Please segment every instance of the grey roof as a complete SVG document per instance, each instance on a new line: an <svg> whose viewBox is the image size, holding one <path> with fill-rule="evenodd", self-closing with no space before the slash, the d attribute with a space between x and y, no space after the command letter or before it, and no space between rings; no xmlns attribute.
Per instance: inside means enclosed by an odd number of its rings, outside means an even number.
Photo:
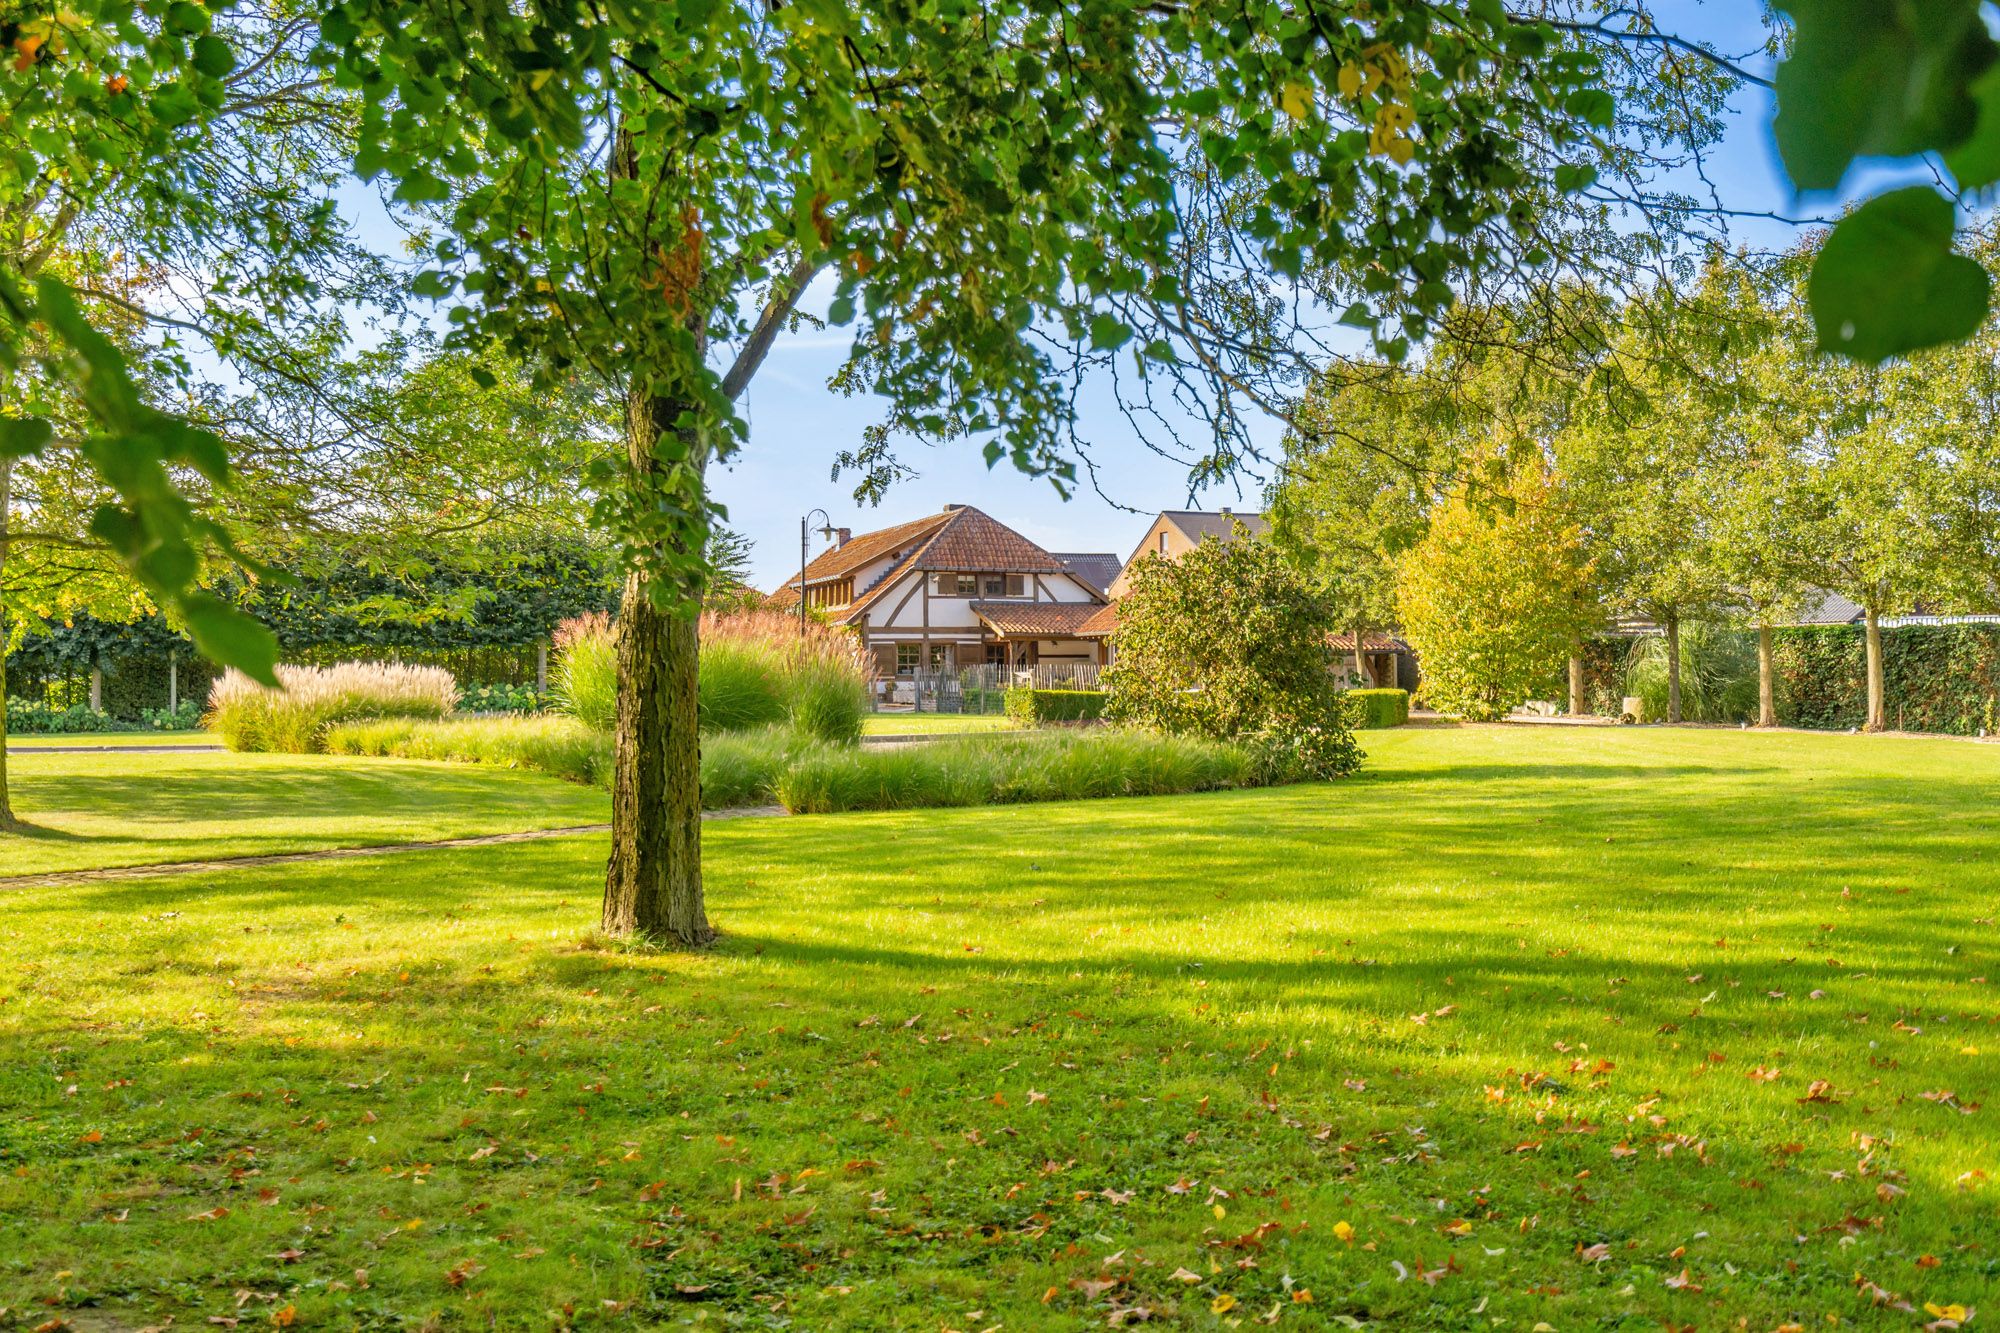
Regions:
<svg viewBox="0 0 2000 1333"><path fill-rule="evenodd" d="M1268 532L1270 526L1263 513L1254 511L1170 511L1163 511L1161 516L1172 522L1195 544L1210 536L1225 542L1231 539L1236 522L1241 522L1252 536L1262 536Z"/></svg>
<svg viewBox="0 0 2000 1333"><path fill-rule="evenodd" d="M1864 609L1856 603L1839 593L1816 591L1809 595L1794 623L1801 625L1827 625L1856 623L1863 619Z"/></svg>
<svg viewBox="0 0 2000 1333"><path fill-rule="evenodd" d="M1099 591L1106 591L1117 578L1122 568L1122 561L1114 553L1058 553L1053 553L1054 558Z"/></svg>

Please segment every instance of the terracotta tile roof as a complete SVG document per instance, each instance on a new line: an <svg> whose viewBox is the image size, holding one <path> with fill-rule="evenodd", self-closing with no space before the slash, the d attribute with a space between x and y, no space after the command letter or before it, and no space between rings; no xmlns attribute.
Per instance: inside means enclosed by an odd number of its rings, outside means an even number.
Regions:
<svg viewBox="0 0 2000 1333"><path fill-rule="evenodd" d="M1364 652L1409 652L1408 644L1395 635L1370 631L1364 636ZM1352 630L1328 635L1328 645L1338 652L1352 653L1354 646L1354 635Z"/></svg>
<svg viewBox="0 0 2000 1333"><path fill-rule="evenodd" d="M947 511L859 535L839 546L822 552L807 564L805 574L809 583L847 576L878 560L921 543L951 521L953 514ZM773 595L796 594L798 580L796 575Z"/></svg>
<svg viewBox="0 0 2000 1333"><path fill-rule="evenodd" d="M1097 607L1092 617L1085 622L1078 632L1082 636L1100 637L1112 633L1118 627L1118 602L1113 601Z"/></svg>
<svg viewBox="0 0 2000 1333"><path fill-rule="evenodd" d="M975 601L969 604L972 611L998 635L1020 637L1095 637L1087 628L1108 606L1087 602L1069 603L1049 602Z"/></svg>
<svg viewBox="0 0 2000 1333"><path fill-rule="evenodd" d="M944 571L983 572L1066 573L1066 566L1054 555L976 508L962 506L945 514L947 521L924 549L919 568Z"/></svg>

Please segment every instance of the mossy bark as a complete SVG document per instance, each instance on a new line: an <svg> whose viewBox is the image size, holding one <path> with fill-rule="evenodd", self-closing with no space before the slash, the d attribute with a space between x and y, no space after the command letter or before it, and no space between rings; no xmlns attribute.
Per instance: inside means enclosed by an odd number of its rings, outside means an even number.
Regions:
<svg viewBox="0 0 2000 1333"><path fill-rule="evenodd" d="M697 700L698 628L691 610L656 605L641 574L627 574L617 628L618 692L612 796L612 843L602 915L603 930L614 935L637 934L690 947L705 945L714 936L705 914L701 858L701 803ZM681 403L637 394L628 405L628 448L636 466L649 466L657 440L683 414Z"/></svg>

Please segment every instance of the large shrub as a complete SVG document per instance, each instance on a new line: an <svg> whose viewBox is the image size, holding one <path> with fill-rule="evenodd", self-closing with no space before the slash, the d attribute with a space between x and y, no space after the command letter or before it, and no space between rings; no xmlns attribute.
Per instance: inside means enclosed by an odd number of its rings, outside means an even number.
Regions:
<svg viewBox="0 0 2000 1333"><path fill-rule="evenodd" d="M1226 740L1270 738L1323 761L1318 777L1333 777L1352 770L1360 761L1332 673L1332 608L1303 581L1275 547L1240 530L1229 544L1209 538L1176 561L1147 556L1131 567L1131 590L1120 604L1116 662L1104 675L1109 694L1108 717L1167 732Z"/></svg>
<svg viewBox="0 0 2000 1333"><path fill-rule="evenodd" d="M1359 729L1380 729L1398 727L1408 722L1410 699L1409 692L1401 689L1379 688L1349 689L1343 696L1350 710L1350 721Z"/></svg>
<svg viewBox="0 0 2000 1333"><path fill-rule="evenodd" d="M265 688L234 669L226 673L211 689L207 723L233 750L307 753L321 750L325 731L333 724L358 719L399 717L437 719L451 714L458 694L452 675L441 668L387 663L353 662L328 667L278 666L279 689Z"/></svg>
<svg viewBox="0 0 2000 1333"><path fill-rule="evenodd" d="M1558 674L1597 616L1580 527L1565 512L1560 487L1537 467L1516 475L1507 492L1496 500L1464 487L1436 509L1425 537L1398 561L1398 620L1423 669L1423 697L1440 711L1476 718L1498 718L1530 698Z"/></svg>
<svg viewBox="0 0 2000 1333"><path fill-rule="evenodd" d="M1100 690L1038 689L1024 686L1008 687L1004 694L1004 711L1009 718L1024 725L1054 722L1095 721L1104 717L1109 700L1108 692Z"/></svg>
<svg viewBox="0 0 2000 1333"><path fill-rule="evenodd" d="M698 691L701 729L714 735L786 723L803 736L840 744L857 741L867 706L871 665L848 631L811 622L801 637L796 619L778 612L740 610L703 615L700 625L700 668ZM616 720L616 656L614 630L607 617L590 615L565 623L558 631L557 701L560 707L595 728L610 731Z"/></svg>
<svg viewBox="0 0 2000 1333"><path fill-rule="evenodd" d="M5 699L6 729L9 734L72 734L131 730L133 726L107 714L90 709L87 704L76 704L59 708L40 702L14 697Z"/></svg>

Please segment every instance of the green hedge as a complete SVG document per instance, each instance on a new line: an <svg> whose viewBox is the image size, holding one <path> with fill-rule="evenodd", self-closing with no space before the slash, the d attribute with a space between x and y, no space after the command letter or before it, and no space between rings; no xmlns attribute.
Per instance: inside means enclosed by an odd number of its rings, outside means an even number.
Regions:
<svg viewBox="0 0 2000 1333"><path fill-rule="evenodd" d="M1103 718L1109 697L1106 691L1041 689L1014 687L1006 690L1005 711L1007 716L1022 724L1099 720Z"/></svg>
<svg viewBox="0 0 2000 1333"><path fill-rule="evenodd" d="M1906 626L1882 630L1887 724L1894 729L1968 735L2000 731L2000 624ZM1862 726L1866 718L1865 631L1858 625L1785 628L1775 632L1773 647L1779 722L1785 726L1844 730Z"/></svg>
<svg viewBox="0 0 2000 1333"><path fill-rule="evenodd" d="M1359 729L1379 729L1396 727L1407 723L1409 717L1410 695L1407 690L1387 688L1348 689L1342 697L1350 703L1350 724Z"/></svg>

